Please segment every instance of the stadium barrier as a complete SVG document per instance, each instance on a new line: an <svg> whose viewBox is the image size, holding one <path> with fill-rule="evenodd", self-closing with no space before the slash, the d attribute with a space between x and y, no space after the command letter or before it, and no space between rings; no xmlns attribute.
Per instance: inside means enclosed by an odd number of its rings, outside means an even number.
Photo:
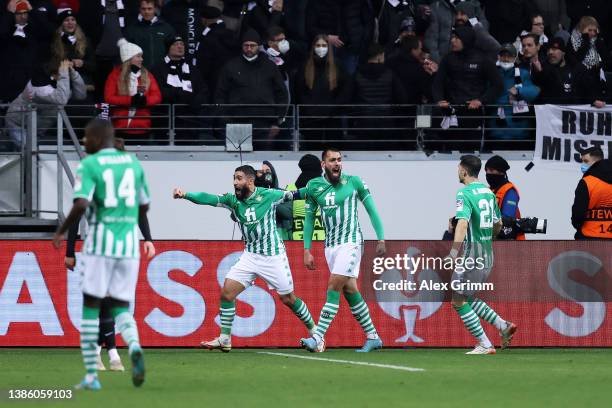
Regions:
<svg viewBox="0 0 612 408"><path fill-rule="evenodd" d="M501 316L516 323L520 329L512 343L516 346L553 346L612 347L612 253L607 242L543 241L495 242L495 265L489 280L495 284L495 290L482 296ZM201 340L215 337L219 331L219 294L224 277L240 255L244 244L238 241L157 241L157 255L151 260L142 260L134 310L143 346L195 347ZM79 289L80 273L66 270L63 264L64 251L55 251L49 241L0 241L0 346L78 346L82 297ZM387 347L472 347L474 342L449 304L447 291L429 293L398 291L389 299L372 290L371 284L378 279L390 281L402 279L443 283L449 280L448 272L425 268L411 278L408 270L388 269L381 274L372 274L375 242L367 242L363 256L360 283L374 322ZM256 285L245 291L238 299L233 331L233 347L294 347L307 332L293 314L258 280ZM325 300L328 272L321 243L315 243L313 248L317 269L313 271L304 268L301 242L288 242L287 249L295 285L295 293L307 303L313 316L317 317ZM342 299L340 310L326 337L328 346L360 346L364 339L362 330L351 315L347 303ZM449 243L437 241L389 241L387 257L446 256ZM498 344L498 335L492 326L483 322L483 326L493 341Z"/></svg>

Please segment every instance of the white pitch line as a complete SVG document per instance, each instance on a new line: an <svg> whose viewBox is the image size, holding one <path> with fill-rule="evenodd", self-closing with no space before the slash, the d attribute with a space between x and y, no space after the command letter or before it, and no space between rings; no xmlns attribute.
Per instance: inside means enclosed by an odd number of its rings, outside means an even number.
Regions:
<svg viewBox="0 0 612 408"><path fill-rule="evenodd" d="M324 358L319 357L305 356L284 353L270 352L258 352L258 354L262 354L280 356L294 358L327 362L347 364L367 366L391 369L414 372L421 372L426 370L422 368L420 368L383 364L364 362Z"/></svg>

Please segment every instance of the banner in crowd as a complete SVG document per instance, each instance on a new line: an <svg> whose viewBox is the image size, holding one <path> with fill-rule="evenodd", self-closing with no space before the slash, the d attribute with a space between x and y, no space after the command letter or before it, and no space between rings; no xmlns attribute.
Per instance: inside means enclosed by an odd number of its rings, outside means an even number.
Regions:
<svg viewBox="0 0 612 408"><path fill-rule="evenodd" d="M612 252L606 242L544 241L495 243L495 265L488 280L496 289L480 296L503 317L516 323L519 328L513 344L519 346L612 346ZM219 332L219 296L224 277L242 254L243 243L236 241L156 241L157 255L151 260L142 260L134 310L143 346L198 346L200 341L215 338ZM63 265L65 252L53 249L50 241L0 241L0 346L78 346L82 301L79 272L68 271ZM412 275L411 268L401 266L401 256L406 255L414 259L448 254L448 243L433 241L391 241L387 243L389 264L378 262L374 256L376 242L366 242L360 277L361 290L369 306L372 318L386 346L395 347L413 346L470 347L475 343L450 305L448 290L436 291L382 288L383 283L418 282L442 287L450 278L449 272L423 266ZM256 284L239 295L233 330L233 347L298 346L299 339L307 334L302 324L259 279ZM287 249L297 295L307 303L313 316L317 317L324 303L329 275L321 242L314 244L316 271L307 270L303 265L303 250L300 242L289 242ZM340 310L326 336L328 346L360 346L364 340L363 332L351 314L346 301L341 299ZM499 335L490 324L482 322L492 341L499 344Z"/></svg>
<svg viewBox="0 0 612 408"><path fill-rule="evenodd" d="M605 158L610 158L609 154L612 150L612 106L599 109L586 105L568 106L546 105L535 105L536 117L536 144L533 163L539 166L545 166L578 171L578 167L581 162L580 154L587 148L597 146L603 150Z"/></svg>

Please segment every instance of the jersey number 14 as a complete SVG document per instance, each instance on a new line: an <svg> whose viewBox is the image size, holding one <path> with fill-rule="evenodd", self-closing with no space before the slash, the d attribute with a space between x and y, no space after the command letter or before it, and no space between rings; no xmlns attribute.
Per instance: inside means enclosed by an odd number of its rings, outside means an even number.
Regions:
<svg viewBox="0 0 612 408"><path fill-rule="evenodd" d="M118 198L125 199L125 207L134 207L136 203L135 178L133 168L127 168L124 172L118 187L119 188L115 189L115 179L113 169L106 169L102 174L105 184L105 193L104 206L107 208L113 208L119 206Z"/></svg>

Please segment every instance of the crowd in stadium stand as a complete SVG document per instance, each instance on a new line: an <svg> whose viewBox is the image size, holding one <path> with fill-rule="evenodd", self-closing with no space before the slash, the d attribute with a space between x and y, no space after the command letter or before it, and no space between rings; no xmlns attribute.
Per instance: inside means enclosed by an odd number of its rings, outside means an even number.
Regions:
<svg viewBox="0 0 612 408"><path fill-rule="evenodd" d="M141 134L151 127L150 108L158 104L184 104L189 115L197 117L205 104L283 105L292 104L315 105L304 112L317 118L311 138L317 140L339 137L331 130L343 126L334 105L431 104L444 116L440 127L466 128L452 134L460 140L479 140L479 117L488 114L491 139L529 139L529 115L533 116L533 103L590 104L601 109L609 100L606 73L611 68L612 2L604 0L194 0L30 0L5 0L0 15L1 80L0 103L9 104L6 123L16 144L20 139L18 118L11 115L30 103L58 106L74 103L108 103L114 106L115 126L129 134ZM287 109L250 107L240 113L265 116L253 127L264 130L261 147L268 147L279 133ZM366 129L376 125L365 118L354 123ZM383 116L390 112L374 108L366 113Z"/></svg>

